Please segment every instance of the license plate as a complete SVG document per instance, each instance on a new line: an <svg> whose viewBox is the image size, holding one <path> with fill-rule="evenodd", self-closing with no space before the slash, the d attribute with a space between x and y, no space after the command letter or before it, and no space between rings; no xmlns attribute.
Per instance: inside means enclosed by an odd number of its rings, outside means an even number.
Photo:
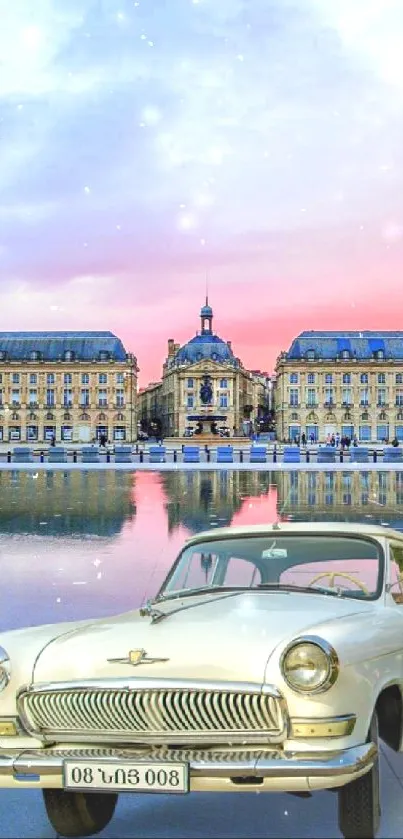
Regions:
<svg viewBox="0 0 403 839"><path fill-rule="evenodd" d="M187 763L159 762L139 762L108 760L76 760L65 760L63 765L64 773L64 789L86 791L86 790L103 791L173 793L187 793L189 789L189 768Z"/></svg>

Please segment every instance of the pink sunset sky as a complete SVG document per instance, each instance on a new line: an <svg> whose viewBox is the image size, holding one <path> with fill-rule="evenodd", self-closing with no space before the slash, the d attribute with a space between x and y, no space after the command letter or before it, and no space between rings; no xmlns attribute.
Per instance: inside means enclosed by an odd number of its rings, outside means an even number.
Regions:
<svg viewBox="0 0 403 839"><path fill-rule="evenodd" d="M196 333L207 273L215 332L229 340L246 367L272 371L277 355L303 329L402 329L403 201L403 3L399 0L181 0L50 0L33 3L1 0L0 159L0 277L2 330L110 329L138 356L140 386L159 378L169 336L183 344Z"/></svg>

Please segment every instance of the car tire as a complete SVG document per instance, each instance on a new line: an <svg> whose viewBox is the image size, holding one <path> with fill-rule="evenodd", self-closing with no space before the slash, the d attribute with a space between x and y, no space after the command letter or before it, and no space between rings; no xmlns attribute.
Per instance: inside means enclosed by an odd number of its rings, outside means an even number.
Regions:
<svg viewBox="0 0 403 839"><path fill-rule="evenodd" d="M379 829L381 812L380 805L380 781L379 754L371 770L364 775L341 788L338 793L338 809L339 827L344 839L375 839ZM374 742L378 747L378 720L374 712L370 727L367 742Z"/></svg>
<svg viewBox="0 0 403 839"><path fill-rule="evenodd" d="M67 837L84 837L97 834L105 828L113 817L119 794L113 793L101 793L73 792L56 789L43 789L44 801L48 817L58 836Z"/></svg>

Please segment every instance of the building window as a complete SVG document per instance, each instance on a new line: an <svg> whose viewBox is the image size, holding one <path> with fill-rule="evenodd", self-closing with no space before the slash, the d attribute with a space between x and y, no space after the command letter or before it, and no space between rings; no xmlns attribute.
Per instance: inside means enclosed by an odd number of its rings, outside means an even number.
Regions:
<svg viewBox="0 0 403 839"><path fill-rule="evenodd" d="M310 361L315 360L315 350L311 349L308 349L306 353L306 359Z"/></svg>
<svg viewBox="0 0 403 839"><path fill-rule="evenodd" d="M34 350L30 352L29 357L30 360L35 361L40 360L41 356L40 352L36 350Z"/></svg>
<svg viewBox="0 0 403 839"><path fill-rule="evenodd" d="M62 441L70 442L72 441L73 431L72 426L68 425L62 425L61 428L61 437Z"/></svg>
<svg viewBox="0 0 403 839"><path fill-rule="evenodd" d="M3 391L4 390L0 389L0 407L4 406L3 405Z"/></svg>
<svg viewBox="0 0 403 839"><path fill-rule="evenodd" d="M315 407L317 404L316 393L316 389L314 388L307 388L306 395L306 401L308 406L311 407Z"/></svg>
<svg viewBox="0 0 403 839"><path fill-rule="evenodd" d="M71 350L66 350L64 353L64 360L67 361L73 361L75 356L74 352Z"/></svg>
<svg viewBox="0 0 403 839"><path fill-rule="evenodd" d="M333 374L329 373L325 374L325 383L328 384L332 384L333 382Z"/></svg>
<svg viewBox="0 0 403 839"><path fill-rule="evenodd" d="M38 400L38 396L37 391L36 389L30 389L29 392L29 403L30 405L37 404Z"/></svg>
<svg viewBox="0 0 403 839"><path fill-rule="evenodd" d="M105 389L99 389L98 392L98 405L101 406L107 406L107 390Z"/></svg>
<svg viewBox="0 0 403 839"><path fill-rule="evenodd" d="M292 372L291 374L290 372L289 380L291 384L297 384L298 382L298 373L294 372Z"/></svg>
<svg viewBox="0 0 403 839"><path fill-rule="evenodd" d="M36 425L28 425L27 428L27 441L30 442L34 442L38 440L38 426Z"/></svg>
<svg viewBox="0 0 403 839"><path fill-rule="evenodd" d="M98 378L99 384L107 384L107 380L108 378L106 373L100 373Z"/></svg>
<svg viewBox="0 0 403 839"><path fill-rule="evenodd" d="M289 399L289 405L291 406L295 406L295 407L299 406L299 390L295 388L291 388L290 390Z"/></svg>
<svg viewBox="0 0 403 839"><path fill-rule="evenodd" d="M192 395L188 395L187 398L187 408L193 408L194 406L194 398Z"/></svg>
<svg viewBox="0 0 403 839"><path fill-rule="evenodd" d="M120 407L124 406L125 402L124 397L124 389L120 388L116 390L116 405Z"/></svg>
<svg viewBox="0 0 403 839"><path fill-rule="evenodd" d="M6 352L2 350L0 350L0 361L4 361L6 358Z"/></svg>
<svg viewBox="0 0 403 839"><path fill-rule="evenodd" d="M403 384L403 374L401 373L397 374L396 375L396 384L399 385Z"/></svg>
<svg viewBox="0 0 403 839"><path fill-rule="evenodd" d="M228 398L226 394L221 394L219 398L219 404L221 408L227 408L228 406Z"/></svg>
<svg viewBox="0 0 403 839"><path fill-rule="evenodd" d="M379 349L374 353L374 357L377 359L384 359L385 356L384 351L383 349Z"/></svg>
<svg viewBox="0 0 403 839"><path fill-rule="evenodd" d="M395 404L400 407L403 406L403 391L402 389L398 389L396 392L396 398L395 396L396 401Z"/></svg>
<svg viewBox="0 0 403 839"><path fill-rule="evenodd" d="M368 384L368 374L366 373L364 373L360 375L360 380L361 384Z"/></svg>
<svg viewBox="0 0 403 839"><path fill-rule="evenodd" d="M362 406L366 406L366 408L369 404L369 390L368 388L364 388L360 390L360 405Z"/></svg>
<svg viewBox="0 0 403 839"><path fill-rule="evenodd" d="M386 392L385 388L378 388L377 393L377 405L380 406L385 406L386 402Z"/></svg>
<svg viewBox="0 0 403 839"><path fill-rule="evenodd" d="M19 384L20 382L20 374L18 373L13 373L12 376L12 383L15 384Z"/></svg>
<svg viewBox="0 0 403 839"><path fill-rule="evenodd" d="M81 383L84 385L89 384L90 378L88 373L83 373L81 376Z"/></svg>
<svg viewBox="0 0 403 839"><path fill-rule="evenodd" d="M310 384L314 384L315 382L315 374L313 373L309 373L307 377L307 383Z"/></svg>
<svg viewBox="0 0 403 839"><path fill-rule="evenodd" d="M47 406L54 406L55 404L55 393L54 389L47 389L46 392L46 402Z"/></svg>
<svg viewBox="0 0 403 839"><path fill-rule="evenodd" d="M378 376L378 384L385 384L385 373L379 373Z"/></svg>
<svg viewBox="0 0 403 839"><path fill-rule="evenodd" d="M46 379L48 385L54 385L55 381L55 374L53 373L48 373Z"/></svg>
<svg viewBox="0 0 403 839"><path fill-rule="evenodd" d="M326 388L325 391L325 402L326 406L333 406L334 404L334 389L332 388Z"/></svg>
<svg viewBox="0 0 403 839"><path fill-rule="evenodd" d="M90 403L90 393L89 389L81 389L80 394L80 405L83 406L88 406Z"/></svg>
<svg viewBox="0 0 403 839"><path fill-rule="evenodd" d="M99 360L102 361L108 361L110 357L110 356L109 352L105 351L100 351L99 354Z"/></svg>
<svg viewBox="0 0 403 839"><path fill-rule="evenodd" d="M123 426L115 426L113 432L113 439L116 441L124 441L126 438L126 428Z"/></svg>
<svg viewBox="0 0 403 839"><path fill-rule="evenodd" d="M345 349L341 351L341 358L345 360L349 359L350 357L350 351L346 349Z"/></svg>
<svg viewBox="0 0 403 839"><path fill-rule="evenodd" d="M12 392L12 404L15 405L20 403L20 390L18 389L13 389Z"/></svg>
<svg viewBox="0 0 403 839"><path fill-rule="evenodd" d="M73 402L72 389L68 388L69 389L64 389L63 394L63 406L66 407L72 407Z"/></svg>
<svg viewBox="0 0 403 839"><path fill-rule="evenodd" d="M124 373L121 372L116 374L116 384L124 384Z"/></svg>
<svg viewBox="0 0 403 839"><path fill-rule="evenodd" d="M72 383L72 374L70 373L65 373L64 376L64 384L67 385L71 385Z"/></svg>
<svg viewBox="0 0 403 839"><path fill-rule="evenodd" d="M389 425L387 424L380 424L378 425L377 426L377 441L381 442L386 440L387 441L389 437Z"/></svg>
<svg viewBox="0 0 403 839"><path fill-rule="evenodd" d="M220 380L220 382L219 387L222 389L227 389L228 387L228 382L227 378L224 378Z"/></svg>
<svg viewBox="0 0 403 839"><path fill-rule="evenodd" d="M189 389L193 389L194 387L194 379L192 378L188 378L187 381L187 388Z"/></svg>
<svg viewBox="0 0 403 839"><path fill-rule="evenodd" d="M343 406L351 406L352 402L352 396L351 389L349 388L343 388L342 393L342 402Z"/></svg>
<svg viewBox="0 0 403 839"><path fill-rule="evenodd" d="M33 373L29 374L29 383L32 385L36 385L37 383L37 375L36 373Z"/></svg>
<svg viewBox="0 0 403 839"><path fill-rule="evenodd" d="M351 374L349 373L345 373L344 375L343 373L342 381L344 385L350 385L351 383Z"/></svg>

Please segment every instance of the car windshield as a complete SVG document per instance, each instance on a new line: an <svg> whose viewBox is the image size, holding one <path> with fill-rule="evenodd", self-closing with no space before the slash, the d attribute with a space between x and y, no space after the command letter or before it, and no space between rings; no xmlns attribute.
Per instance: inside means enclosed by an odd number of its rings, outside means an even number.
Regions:
<svg viewBox="0 0 403 839"><path fill-rule="evenodd" d="M272 534L245 536L202 541L186 547L179 556L158 595L158 599L175 596L235 589L249 589L295 591L317 593L368 600L378 597L382 588L383 574L383 551L377 543L364 537L305 534L281 535Z"/></svg>

